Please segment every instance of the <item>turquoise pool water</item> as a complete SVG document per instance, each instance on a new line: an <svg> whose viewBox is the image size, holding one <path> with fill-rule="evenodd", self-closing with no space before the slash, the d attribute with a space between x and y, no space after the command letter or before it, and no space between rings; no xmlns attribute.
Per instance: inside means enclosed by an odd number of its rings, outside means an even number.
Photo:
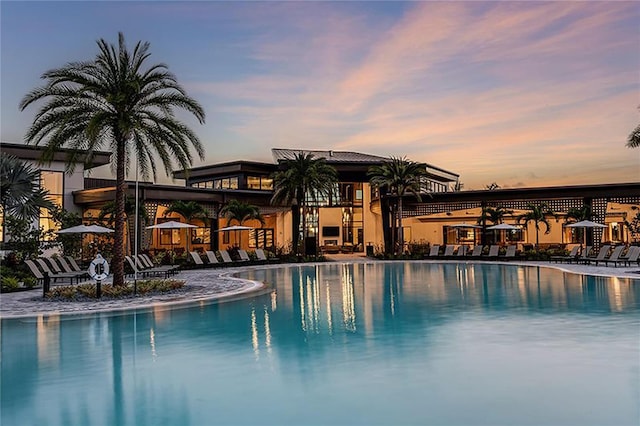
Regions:
<svg viewBox="0 0 640 426"><path fill-rule="evenodd" d="M160 309L124 314L1 320L1 425L307 425L637 425L640 418L640 280L585 277L544 268L477 264L372 264L308 266L246 272L245 277L266 281L272 288L264 294L240 301L198 305L180 309Z"/></svg>

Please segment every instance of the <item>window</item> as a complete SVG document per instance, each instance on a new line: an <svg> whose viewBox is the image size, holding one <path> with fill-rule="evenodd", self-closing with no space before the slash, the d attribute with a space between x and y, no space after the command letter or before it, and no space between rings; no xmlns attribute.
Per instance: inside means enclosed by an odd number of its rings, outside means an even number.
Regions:
<svg viewBox="0 0 640 426"><path fill-rule="evenodd" d="M229 178L217 179L213 181L213 188L216 189L238 189L238 177L231 177Z"/></svg>
<svg viewBox="0 0 640 426"><path fill-rule="evenodd" d="M273 248L273 238L274 230L270 228L260 228L258 229L253 229L249 231L249 248Z"/></svg>
<svg viewBox="0 0 640 426"><path fill-rule="evenodd" d="M41 171L40 182L41 187L49 192L48 199L55 205L62 208L63 206L63 193L64 173L55 171ZM49 211L41 208L39 221L39 225L45 232L50 230L53 231L60 229L56 225L51 216ZM55 236L51 236L48 238L55 238Z"/></svg>
<svg viewBox="0 0 640 426"><path fill-rule="evenodd" d="M191 229L191 244L210 244L211 241L210 236L210 228L200 227L198 228Z"/></svg>
<svg viewBox="0 0 640 426"><path fill-rule="evenodd" d="M247 188L257 190L273 190L272 179L264 176L247 176Z"/></svg>

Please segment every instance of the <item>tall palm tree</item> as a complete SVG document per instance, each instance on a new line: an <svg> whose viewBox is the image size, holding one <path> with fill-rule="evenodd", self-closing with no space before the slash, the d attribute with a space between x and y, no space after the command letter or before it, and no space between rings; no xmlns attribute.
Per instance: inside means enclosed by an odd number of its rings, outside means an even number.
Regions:
<svg viewBox="0 0 640 426"><path fill-rule="evenodd" d="M266 223L261 213L259 208L246 202L235 200L230 200L220 211L221 215L225 216L229 224L235 220L241 227L247 220L258 220L263 225Z"/></svg>
<svg viewBox="0 0 640 426"><path fill-rule="evenodd" d="M391 157L380 165L372 166L368 172L370 183L374 188L380 189L381 197L384 193L394 198L396 202L395 215L392 227L392 241L394 241L396 232L396 225L398 230L398 247L401 251L404 246L404 240L402 228L403 202L403 197L410 195L415 196L418 201L421 201L421 192L423 188L422 184L427 175L425 163L416 162L409 160L404 157ZM394 253L398 253L394 244Z"/></svg>
<svg viewBox="0 0 640 426"><path fill-rule="evenodd" d="M546 228L545 230L545 234L550 233L551 225L548 219L551 217L556 215L546 203L542 203L538 205L530 203L525 207L530 211L521 215L517 219L518 224L523 220L526 228L529 222L534 222L536 230L536 249L539 245L539 235L540 225L544 224Z"/></svg>
<svg viewBox="0 0 640 426"><path fill-rule="evenodd" d="M293 248L297 253L299 248L300 226L300 218L302 209L303 227L303 232L306 237L306 220L308 203L315 204L321 199L331 197L335 190L338 180L338 174L334 167L326 163L325 158L315 158L313 154L302 152L297 152L293 159L284 160L280 165L282 169L272 174L274 192L271 200L272 204L283 204L291 206L292 218L292 238Z"/></svg>
<svg viewBox="0 0 640 426"><path fill-rule="evenodd" d="M133 152L143 177L148 177L150 172L156 177L155 155L159 158L168 174L172 171L174 160L185 170L193 164L190 148L194 147L200 158L204 160L204 150L196 134L175 117L175 109L181 109L193 114L200 123L204 123L205 113L201 106L187 94L164 64L147 65L150 44L138 42L132 52L127 49L124 36L121 32L117 47L101 38L97 43L99 51L94 60L70 63L62 67L47 71L41 76L47 83L27 94L20 103L21 111L37 101L47 101L37 114L25 137L28 142L38 144L45 142L47 146L43 158L50 161L57 150L64 146L76 150L68 158L67 168L72 169L78 156L87 154L89 162L96 150L106 149L112 152L112 168L116 175L116 211L113 265L114 285L124 285L124 249L123 245L125 218L125 176L131 164Z"/></svg>
<svg viewBox="0 0 640 426"><path fill-rule="evenodd" d="M186 221L186 223L190 223L192 220L199 219L203 221L206 225L208 222L208 217L206 209L200 204L194 201L185 202L180 200L174 200L164 212L165 217L174 212L182 216ZM187 237L186 246L188 252L189 248L191 237ZM186 233L190 233L189 228Z"/></svg>
<svg viewBox="0 0 640 426"><path fill-rule="evenodd" d="M8 215L15 216L21 219L31 220L38 217L42 208L49 210L55 209L54 205L48 198L48 191L40 187L40 172L31 165L16 157L4 153L0 153L0 205L3 215Z"/></svg>

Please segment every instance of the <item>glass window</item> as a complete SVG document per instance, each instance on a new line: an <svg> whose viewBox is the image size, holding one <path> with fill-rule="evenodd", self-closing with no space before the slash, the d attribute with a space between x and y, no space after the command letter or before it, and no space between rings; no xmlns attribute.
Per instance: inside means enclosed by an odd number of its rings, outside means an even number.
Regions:
<svg viewBox="0 0 640 426"><path fill-rule="evenodd" d="M264 190L272 190L273 188L273 180L270 178L266 177L262 177L261 180L261 189Z"/></svg>
<svg viewBox="0 0 640 426"><path fill-rule="evenodd" d="M261 188L261 184L260 177L252 176L247 176L247 188L249 189L253 189L260 190Z"/></svg>
<svg viewBox="0 0 640 426"><path fill-rule="evenodd" d="M210 228L200 227L191 230L191 244L208 244L211 242L210 235Z"/></svg>
<svg viewBox="0 0 640 426"><path fill-rule="evenodd" d="M236 177L229 179L229 184L228 188L231 189L238 189L238 178Z"/></svg>
<svg viewBox="0 0 640 426"><path fill-rule="evenodd" d="M41 176L40 183L41 187L49 192L48 199L54 204L59 207L63 208L63 195L64 173L55 171L41 171L40 178ZM43 228L44 231L55 231L60 228L56 225L51 216L49 211L45 209L41 209L40 213L39 226ZM53 238L56 236L52 235L47 238Z"/></svg>

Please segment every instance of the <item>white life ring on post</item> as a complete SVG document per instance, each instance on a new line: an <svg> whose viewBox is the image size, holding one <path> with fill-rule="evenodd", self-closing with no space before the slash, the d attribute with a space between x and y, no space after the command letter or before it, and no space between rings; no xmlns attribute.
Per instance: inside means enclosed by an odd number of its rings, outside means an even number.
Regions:
<svg viewBox="0 0 640 426"><path fill-rule="evenodd" d="M97 254L95 259L91 261L88 271L89 276L93 279L97 281L101 281L107 278L109 274L109 265L106 259L105 259L99 254Z"/></svg>

